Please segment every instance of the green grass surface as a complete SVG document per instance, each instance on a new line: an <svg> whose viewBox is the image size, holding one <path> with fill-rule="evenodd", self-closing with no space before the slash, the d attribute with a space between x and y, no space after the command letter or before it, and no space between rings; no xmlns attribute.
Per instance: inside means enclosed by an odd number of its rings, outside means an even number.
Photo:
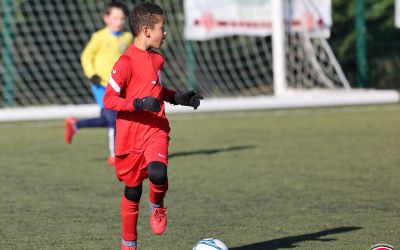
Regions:
<svg viewBox="0 0 400 250"><path fill-rule="evenodd" d="M153 236L148 224L147 181L144 190L138 227L140 250L155 249L189 250L197 240L207 237L221 238L232 250L283 249L368 249L376 243L386 243L400 248L400 105L388 105L342 108L239 112L207 114L170 115L171 133L169 179L170 186L166 201L169 223L164 236ZM119 201L124 186L115 179L114 170L106 165L107 148L106 129L81 130L75 138L72 145L65 145L63 138L63 121L58 121L0 124L0 181L1 185L0 208L0 249L118 249L120 237Z"/></svg>

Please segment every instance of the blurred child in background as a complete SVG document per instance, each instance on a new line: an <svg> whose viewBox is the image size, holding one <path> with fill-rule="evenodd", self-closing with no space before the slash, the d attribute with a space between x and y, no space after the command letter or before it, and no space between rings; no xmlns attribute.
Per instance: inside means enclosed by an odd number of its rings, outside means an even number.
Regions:
<svg viewBox="0 0 400 250"><path fill-rule="evenodd" d="M128 12L126 6L122 3L113 1L108 4L103 18L105 27L93 33L90 40L84 49L81 55L81 63L86 77L90 80L92 92L96 102L100 108L100 116L96 118L82 120L78 120L73 117L65 119L65 140L67 144L71 143L73 137L77 131L84 128L107 127L108 131L109 157L107 161L109 165L113 166L115 162L114 143L115 145L115 131L116 111L104 109L103 102L103 98L110 74L112 68L114 64L124 51L128 48L132 41L132 35L128 32L122 32L125 22L125 18Z"/></svg>

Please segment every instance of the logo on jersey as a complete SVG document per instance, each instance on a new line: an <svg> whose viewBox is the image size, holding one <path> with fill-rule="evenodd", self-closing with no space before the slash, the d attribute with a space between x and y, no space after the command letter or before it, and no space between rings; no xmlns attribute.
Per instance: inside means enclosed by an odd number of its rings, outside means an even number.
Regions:
<svg viewBox="0 0 400 250"><path fill-rule="evenodd" d="M116 69L112 69L112 73L115 74L116 73Z"/></svg>
<svg viewBox="0 0 400 250"><path fill-rule="evenodd" d="M158 153L159 158L160 157L167 158L166 156L160 153Z"/></svg>
<svg viewBox="0 0 400 250"><path fill-rule="evenodd" d="M386 244L378 244L373 246L372 245L371 250L392 250L394 249L393 246Z"/></svg>
<svg viewBox="0 0 400 250"><path fill-rule="evenodd" d="M161 73L162 75L161 71L158 71L158 74L156 75L158 75L156 80L152 80L151 83L153 84L157 84L158 81L161 85Z"/></svg>

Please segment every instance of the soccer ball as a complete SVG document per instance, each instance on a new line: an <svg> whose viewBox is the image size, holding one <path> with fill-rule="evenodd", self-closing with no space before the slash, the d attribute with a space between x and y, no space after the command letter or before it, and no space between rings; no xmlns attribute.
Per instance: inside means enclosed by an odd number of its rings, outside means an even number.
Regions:
<svg viewBox="0 0 400 250"><path fill-rule="evenodd" d="M196 243L192 250L228 250L228 248L221 240L213 238L205 238L207 239L203 239Z"/></svg>

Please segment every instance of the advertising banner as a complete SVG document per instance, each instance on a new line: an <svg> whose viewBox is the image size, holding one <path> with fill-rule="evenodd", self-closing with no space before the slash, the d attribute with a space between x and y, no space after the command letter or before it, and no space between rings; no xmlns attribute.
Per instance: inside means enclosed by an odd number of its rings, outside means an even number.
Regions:
<svg viewBox="0 0 400 250"><path fill-rule="evenodd" d="M189 40L205 40L219 37L235 35L264 36L271 36L272 28L272 0L185 0L185 37ZM331 0L286 0L284 12L285 18L285 22L288 32L308 32L313 36L329 37L332 24L331 11Z"/></svg>

